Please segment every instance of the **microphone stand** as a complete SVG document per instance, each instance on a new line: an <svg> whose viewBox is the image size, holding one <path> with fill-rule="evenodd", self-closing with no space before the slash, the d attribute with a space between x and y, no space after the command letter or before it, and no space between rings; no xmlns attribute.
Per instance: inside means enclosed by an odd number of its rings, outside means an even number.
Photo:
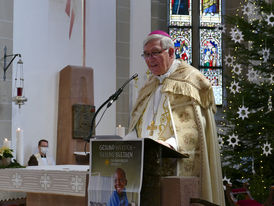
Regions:
<svg viewBox="0 0 274 206"><path fill-rule="evenodd" d="M116 99L117 100L119 96L123 90L126 85L133 79L135 79L138 75L139 74L134 74L130 79L125 82L121 88L120 88L104 102L98 109L95 113L95 114L92 119L91 123L90 132L89 136L86 138L83 139L88 142L92 137L92 134L94 129L95 123L95 119L98 114L103 107L107 104L108 104L107 107L108 109Z"/></svg>
<svg viewBox="0 0 274 206"><path fill-rule="evenodd" d="M92 137L92 134L94 129L95 121L95 119L98 114L103 107L112 100L113 96L113 95L109 97L98 109L95 113L95 114L92 119L91 124L90 133L88 137L83 140L89 141Z"/></svg>

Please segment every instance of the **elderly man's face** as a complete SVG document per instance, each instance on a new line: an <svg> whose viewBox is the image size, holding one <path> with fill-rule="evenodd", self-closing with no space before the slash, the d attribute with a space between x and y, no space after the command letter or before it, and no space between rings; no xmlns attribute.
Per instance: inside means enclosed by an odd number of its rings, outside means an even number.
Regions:
<svg viewBox="0 0 274 206"><path fill-rule="evenodd" d="M118 194L120 195L123 191L127 183L127 181L122 171L118 170L117 172L116 170L115 177L115 188Z"/></svg>
<svg viewBox="0 0 274 206"><path fill-rule="evenodd" d="M173 61L174 57L174 50L175 49L171 48L165 50L161 47L160 40L161 39L156 39L149 41L144 47L144 54L147 54L148 56L149 57L145 58L146 64L147 64L150 71L155 75L162 75L166 73L171 65Z"/></svg>

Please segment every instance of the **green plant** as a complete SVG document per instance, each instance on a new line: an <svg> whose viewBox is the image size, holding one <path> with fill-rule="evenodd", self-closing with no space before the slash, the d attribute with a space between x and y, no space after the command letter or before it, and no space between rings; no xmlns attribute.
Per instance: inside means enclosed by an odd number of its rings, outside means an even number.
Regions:
<svg viewBox="0 0 274 206"><path fill-rule="evenodd" d="M2 160L4 158L11 158L14 156L12 154L13 150L9 148L5 147L1 147L0 150L0 160Z"/></svg>

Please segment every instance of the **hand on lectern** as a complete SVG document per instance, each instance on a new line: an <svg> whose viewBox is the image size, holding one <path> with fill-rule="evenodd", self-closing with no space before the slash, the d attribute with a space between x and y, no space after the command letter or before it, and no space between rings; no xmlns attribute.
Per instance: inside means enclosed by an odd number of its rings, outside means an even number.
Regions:
<svg viewBox="0 0 274 206"><path fill-rule="evenodd" d="M166 146L172 149L174 149L171 145L166 142L162 140L156 140L157 142Z"/></svg>

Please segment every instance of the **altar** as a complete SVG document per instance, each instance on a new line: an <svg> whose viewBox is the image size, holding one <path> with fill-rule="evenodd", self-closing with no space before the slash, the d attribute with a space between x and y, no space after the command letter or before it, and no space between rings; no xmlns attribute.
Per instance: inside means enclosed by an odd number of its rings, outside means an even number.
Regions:
<svg viewBox="0 0 274 206"><path fill-rule="evenodd" d="M57 165L55 166L32 166L25 168L9 168L0 170L0 190L8 192L22 192L26 193L27 198L26 202L28 206L49 206L47 205L56 206L60 206L64 205L68 206L73 205L82 206L87 205L87 197L86 193L89 165Z"/></svg>

